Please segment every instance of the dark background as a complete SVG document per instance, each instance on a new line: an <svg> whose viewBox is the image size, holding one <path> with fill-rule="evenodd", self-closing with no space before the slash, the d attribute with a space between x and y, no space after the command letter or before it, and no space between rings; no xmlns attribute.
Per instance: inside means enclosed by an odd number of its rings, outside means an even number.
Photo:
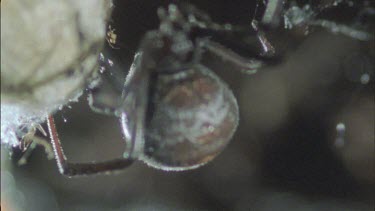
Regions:
<svg viewBox="0 0 375 211"><path fill-rule="evenodd" d="M214 56L206 55L202 61L228 83L237 98L240 110L240 120L239 127L229 146L212 162L198 169L185 172L166 172L150 168L140 162L117 174L74 178L67 178L60 175L54 161L46 159L42 148L36 148L27 165L18 166L8 157L9 153L2 151L2 205L17 210L267 210L374 210L374 81L374 40L362 42L323 30L316 29L307 36L302 36L297 30L287 31L280 29L267 33L283 60L279 64L266 67L254 75L244 75ZM104 160L121 156L124 148L119 121L114 117L97 114L90 110L84 95L79 102L56 113L55 118L66 156L72 161ZM116 76L121 83L144 32L159 26L155 10L161 5L167 5L168 1L116 1L111 25L115 28L119 41L127 49L112 50L107 46L103 52L117 64ZM190 1L209 14L215 21L249 25L256 2L234 0L229 1ZM336 125L343 122L346 128L343 145L338 142ZM361 80L365 73L371 78L368 84ZM345 17L345 13L338 11L336 15Z"/></svg>

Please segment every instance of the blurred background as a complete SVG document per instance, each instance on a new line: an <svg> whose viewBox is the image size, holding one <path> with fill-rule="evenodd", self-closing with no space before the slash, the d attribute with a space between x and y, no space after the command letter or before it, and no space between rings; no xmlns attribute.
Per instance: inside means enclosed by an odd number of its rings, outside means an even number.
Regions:
<svg viewBox="0 0 375 211"><path fill-rule="evenodd" d="M138 161L126 170L114 174L69 178L60 175L54 160L47 160L43 148L37 147L29 158L27 165L17 166L17 152L11 157L6 149L1 149L1 209L6 211L21 210L117 210L259 210L263 211L278 210L374 210L374 130L375 126L374 85L374 39L362 41L317 28L313 30L306 36L298 29L286 31L282 28L271 31L267 34L281 59L277 64L270 65L253 75L243 74L213 55L205 55L202 62L220 76L231 88L237 98L240 110L240 123L231 143L214 161L198 169L184 172L167 172L153 169ZM57 127L67 158L74 162L100 161L121 156L125 147L118 118L94 113L88 105L85 93L78 102L65 107L55 114ZM156 9L162 5L167 5L169 1L116 1L110 25L115 29L121 49L117 50L106 46L103 53L116 64L116 71L108 78L122 83L142 35L149 30L157 28L158 24ZM248 24L254 13L255 1L198 1L192 3L209 14L217 23ZM348 14L339 11L332 15L344 21Z"/></svg>

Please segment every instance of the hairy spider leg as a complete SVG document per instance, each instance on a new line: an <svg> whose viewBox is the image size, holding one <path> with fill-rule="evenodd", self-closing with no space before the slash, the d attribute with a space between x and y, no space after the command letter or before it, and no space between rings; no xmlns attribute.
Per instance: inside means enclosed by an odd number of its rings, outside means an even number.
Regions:
<svg viewBox="0 0 375 211"><path fill-rule="evenodd" d="M47 121L50 136L55 155L56 160L60 173L63 175L71 177L72 176L80 176L96 174L101 173L109 173L115 170L120 170L128 167L133 163L133 159L122 158L110 160L102 162L80 163L72 163L68 162L66 157L63 151L60 140L59 141L58 135L54 121L54 119L52 116L48 116Z"/></svg>

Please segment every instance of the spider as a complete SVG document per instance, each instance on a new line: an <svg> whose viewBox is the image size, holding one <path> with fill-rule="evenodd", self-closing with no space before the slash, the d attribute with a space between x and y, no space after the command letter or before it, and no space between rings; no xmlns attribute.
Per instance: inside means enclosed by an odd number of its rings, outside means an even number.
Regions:
<svg viewBox="0 0 375 211"><path fill-rule="evenodd" d="M157 12L160 22L159 29L147 32L142 40L126 79L121 98L121 103L114 105L110 110L119 118L127 147L122 158L96 163L69 163L64 154L52 116L48 117L47 122L51 139L60 173L67 176L87 175L123 169L129 166L136 160L140 160L155 168L168 171L179 171L193 169L203 165L210 161L222 151L231 139L238 125L238 108L236 100L231 90L218 76L200 62L203 51L213 54L236 66L239 70L251 73L265 65L262 60L274 54L274 48L257 26L256 21L247 27L215 23L203 12L188 4L171 4L166 8L159 8ZM255 38L257 45L255 50L260 51L251 58L244 57L214 40L222 38L228 38L234 40L238 47L251 48L242 40L232 39L239 36Z"/></svg>

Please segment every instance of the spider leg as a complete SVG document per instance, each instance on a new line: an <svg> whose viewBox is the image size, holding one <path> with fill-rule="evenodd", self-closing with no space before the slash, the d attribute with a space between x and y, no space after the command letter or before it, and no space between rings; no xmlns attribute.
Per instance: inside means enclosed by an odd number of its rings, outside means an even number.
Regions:
<svg viewBox="0 0 375 211"><path fill-rule="evenodd" d="M162 21L166 19L172 21L186 23L180 25L188 25L191 32L191 36L197 38L198 46L204 48L211 53L234 65L243 72L251 74L255 72L264 65L264 60L268 60L275 55L275 50L271 43L267 38L265 34L259 27L257 21L253 20L250 26L242 25L220 24L212 21L208 15L189 4L180 4L178 9L175 5L170 5L168 15L163 13L159 16ZM236 51L237 48L250 52L254 49L254 56L250 57ZM201 37L207 37L207 39Z"/></svg>
<svg viewBox="0 0 375 211"><path fill-rule="evenodd" d="M55 125L54 120L52 116L48 116L47 121L48 126L51 140L52 144L55 154L55 156L60 173L64 175L69 177L73 176L88 175L102 173L108 173L112 171L117 170L123 169L129 166L134 162L130 159L121 158L102 162L82 163L72 163L68 162L61 145Z"/></svg>
<svg viewBox="0 0 375 211"><path fill-rule="evenodd" d="M147 108L149 91L150 86L149 81L150 83L150 71L146 70L146 63L150 63L153 61L148 56L143 53L137 53L134 58L134 60L127 77L121 99L123 100L122 106L118 112L119 113L122 130L125 140L127 146L123 157L136 158L143 152L144 142L144 135L145 131L144 125L146 117Z"/></svg>
<svg viewBox="0 0 375 211"><path fill-rule="evenodd" d="M227 61L238 67L238 69L245 73L252 74L257 72L257 69L261 68L264 65L262 61L255 59L251 59L245 58L241 56L233 51L216 42L208 40L206 40L201 44L205 46L203 47L206 49L211 53L222 58L225 61Z"/></svg>
<svg viewBox="0 0 375 211"><path fill-rule="evenodd" d="M42 146L44 149L47 155L47 159L52 159L54 156L52 148L50 144L46 139L36 136L36 131L39 130L44 136L48 136L47 135L45 131L41 125L37 123L33 123L30 127L25 125L24 127L20 127L22 131L22 128L26 128L28 130L26 134L22 136L21 140L20 141L20 146L19 146L23 153L22 157L18 160L17 165L22 165L26 164L29 157L37 146Z"/></svg>
<svg viewBox="0 0 375 211"><path fill-rule="evenodd" d="M267 56L269 57L274 55L275 54L275 50L271 43L270 43L266 37L265 33L261 30L260 30L258 26L258 22L254 20L252 22L252 27L256 32L257 30L257 37L260 43L261 43L263 53L262 51L261 55L263 56Z"/></svg>
<svg viewBox="0 0 375 211"><path fill-rule="evenodd" d="M37 146L43 146L49 160L54 158L54 156L52 148L50 144L46 139L40 138L36 136L31 136L33 137L26 137L24 138L28 140L23 140L23 142L30 142L25 149L24 153L17 163L18 165L22 165L26 164L28 159L33 151Z"/></svg>

